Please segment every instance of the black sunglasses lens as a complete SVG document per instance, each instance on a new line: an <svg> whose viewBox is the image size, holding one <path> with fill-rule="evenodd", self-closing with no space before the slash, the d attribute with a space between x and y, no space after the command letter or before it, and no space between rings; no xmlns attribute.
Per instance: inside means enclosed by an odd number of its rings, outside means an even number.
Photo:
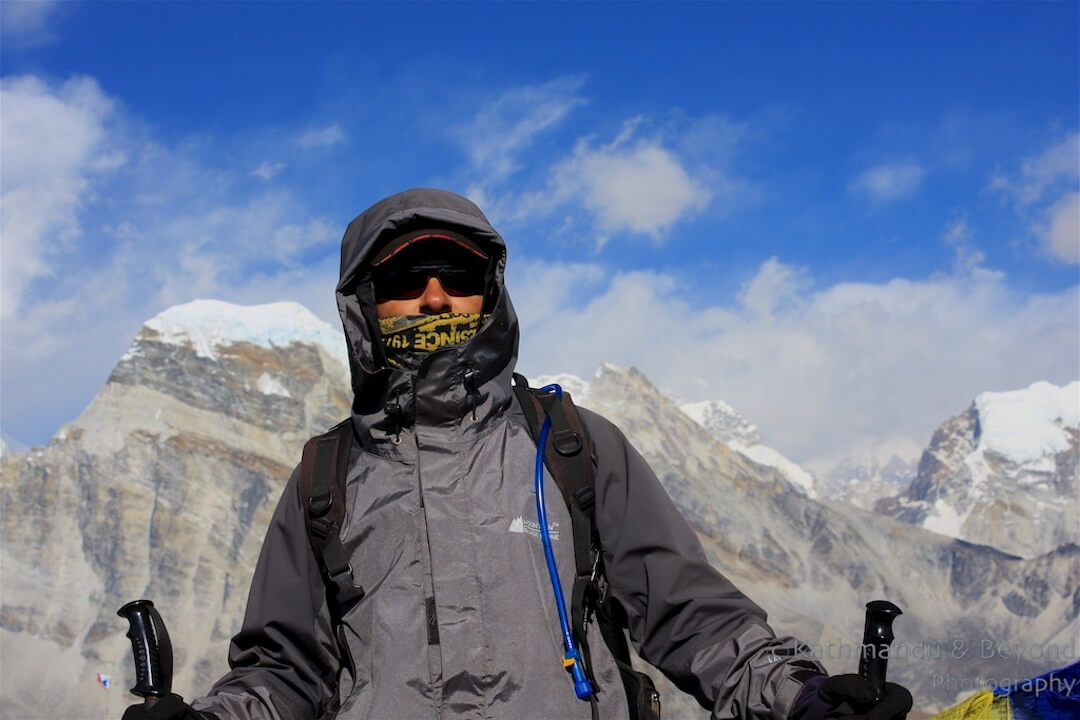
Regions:
<svg viewBox="0 0 1080 720"><path fill-rule="evenodd" d="M377 303L397 299L413 299L422 294L427 284L428 274L424 272L414 271L403 271L382 273L374 277L374 286Z"/></svg>
<svg viewBox="0 0 1080 720"><path fill-rule="evenodd" d="M475 269L466 269L455 266L439 266L424 266L409 268L398 271L386 271L376 274L373 278L376 301L381 303L390 300L414 299L422 294L427 286L429 278L437 275L444 290L455 296L482 295L485 289L485 277L483 272Z"/></svg>
<svg viewBox="0 0 1080 720"><path fill-rule="evenodd" d="M444 289L451 294L461 296L480 295L484 294L485 281L484 276L475 271L454 268L438 272L438 276Z"/></svg>

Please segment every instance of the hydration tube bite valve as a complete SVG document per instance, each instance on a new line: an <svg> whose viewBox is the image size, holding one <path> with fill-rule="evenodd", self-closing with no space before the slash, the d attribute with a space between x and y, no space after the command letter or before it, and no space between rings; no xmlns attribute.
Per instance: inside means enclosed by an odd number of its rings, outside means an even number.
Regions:
<svg viewBox="0 0 1080 720"><path fill-rule="evenodd" d="M547 518L544 490L544 455L551 426L550 417L545 417L538 440L535 470L536 502L541 537L559 617L563 637L564 649L563 666L571 672L576 698L584 700L590 698L593 694L591 683L586 678L581 655L574 641L566 610L564 596L554 557ZM562 400L562 388L556 383L541 388L541 392L554 392L558 400Z"/></svg>

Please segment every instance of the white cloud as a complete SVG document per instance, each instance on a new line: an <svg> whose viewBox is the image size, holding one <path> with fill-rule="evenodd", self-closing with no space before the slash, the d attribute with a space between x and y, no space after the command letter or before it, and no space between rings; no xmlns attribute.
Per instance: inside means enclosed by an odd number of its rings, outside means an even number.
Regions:
<svg viewBox="0 0 1080 720"><path fill-rule="evenodd" d="M1044 221L1033 228L1043 245L1044 250L1057 259L1067 263L1076 264L1080 263L1080 192L1068 192L1046 210Z"/></svg>
<svg viewBox="0 0 1080 720"><path fill-rule="evenodd" d="M258 167L251 171L251 174L264 180L270 180L282 171L285 167L285 163L271 163L268 161L263 161Z"/></svg>
<svg viewBox="0 0 1080 720"><path fill-rule="evenodd" d="M584 82L583 78L566 76L540 85L526 86L509 90L479 110L470 123L457 129L454 133L463 146L475 171L483 178L476 191L480 192L485 185L504 179L517 169L519 154L531 145L539 135L557 125L576 107L586 102L578 93Z"/></svg>
<svg viewBox="0 0 1080 720"><path fill-rule="evenodd" d="M575 227L599 248L617 233L643 234L662 244L672 225L711 204L716 190L726 197L746 194L746 188L711 164L719 158L727 159L746 129L718 115L690 120L676 113L681 132L655 132L645 137L646 118L636 117L626 121L613 141L598 144L593 136L579 137L569 152L547 149L541 154L534 152L541 136L554 130L573 110L587 101L581 97L582 77L562 77L544 84L512 89L478 110L472 121L454 131L470 162L466 192L496 224L521 222L562 215L562 225ZM518 188L507 190L507 180L527 162L534 168L547 168L546 178L531 177L515 183Z"/></svg>
<svg viewBox="0 0 1080 720"><path fill-rule="evenodd" d="M670 274L625 273L593 283L594 295L587 303L550 294L542 312L525 303L516 304L523 321L521 368L527 375L565 371L587 376L602 362L637 366L662 388L687 400L721 399L738 408L762 429L765 441L799 462L836 455L873 439L905 437L922 448L939 422L963 410L979 391L1025 387L1038 378L1061 383L1076 379L1078 336L1076 310L1080 297L1076 288L1045 296L1019 296L1007 287L1001 274L992 272L938 276L918 281L898 279L882 284L847 283L816 289L809 272L769 259L746 282L737 297L722 305L684 290L688 283ZM528 272L509 288L512 295L540 296L565 269L553 265L545 272Z"/></svg>
<svg viewBox="0 0 1080 720"><path fill-rule="evenodd" d="M32 77L3 80L3 109L2 286L3 418L6 431L37 443L71 418L96 394L141 323L169 305L204 296L251 303L293 299L307 303L326 320L336 322L333 297L340 226L314 216L293 194L283 190L253 194L250 167L220 168L216 162L203 163L197 142L168 147L145 138L89 78L52 86Z"/></svg>
<svg viewBox="0 0 1080 720"><path fill-rule="evenodd" d="M912 194L922 183L925 173L922 167L915 163L900 163L896 164L883 164L872 167L860 173L850 185L849 190L853 192L866 195L876 201L886 201L895 200Z"/></svg>
<svg viewBox="0 0 1080 720"><path fill-rule="evenodd" d="M717 114L712 114L688 119L687 125L674 128L670 132L681 156L704 158L707 165L723 166L729 164L748 141L761 140L763 136L745 123L737 122L726 116Z"/></svg>
<svg viewBox="0 0 1080 720"><path fill-rule="evenodd" d="M648 236L661 244L672 225L709 205L712 193L706 180L691 175L681 157L665 145L661 137L635 138L644 121L641 117L626 122L618 135L610 143L595 145L592 138L579 139L571 153L551 166L546 184L541 189L514 194L489 193L480 185L470 187L470 196L484 201L489 215L496 223L519 222L560 213L585 213L583 221L575 224L579 234L588 234L597 248L602 246L616 233L634 233ZM724 187L734 187L725 180Z"/></svg>
<svg viewBox="0 0 1080 720"><path fill-rule="evenodd" d="M1057 260L1072 264L1080 263L1080 157L1080 133L1072 132L1039 154L1025 159L1021 162L1019 171L1014 174L999 172L990 180L990 189L1000 192L1011 198L1019 216L1030 220L1030 229L1039 241L1041 251Z"/></svg>
<svg viewBox="0 0 1080 720"><path fill-rule="evenodd" d="M954 272L962 275L979 271L988 272L982 268L982 264L985 260L985 254L973 244L974 231L970 227L966 217L960 217L947 224L943 234L943 239L946 245L952 248L954 252L954 261L953 266Z"/></svg>
<svg viewBox="0 0 1080 720"><path fill-rule="evenodd" d="M612 143L594 149L587 140L579 141L572 155L553 169L553 186L555 196L562 199L579 198L586 209L594 216L597 228L603 234L629 232L648 235L659 242L673 224L687 215L706 206L711 196L708 188L690 176L679 159L656 140L629 141L634 129L631 125Z"/></svg>
<svg viewBox="0 0 1080 720"><path fill-rule="evenodd" d="M151 225L140 233L170 247L190 249L220 262L224 273L229 263L242 265L252 261L278 263L284 265L294 264L306 248L337 240L340 233L323 220L312 220L300 225L292 221L301 212L290 194L284 191L262 193L247 200L182 211L160 221L150 218Z"/></svg>
<svg viewBox="0 0 1080 720"><path fill-rule="evenodd" d="M24 291L33 280L54 274L53 259L82 230L78 214L88 182L94 175L115 170L125 159L110 146L106 127L114 107L91 78L76 78L54 88L33 77L17 77L0 80L0 142L4 146L0 161L3 179L0 220L2 243L2 316L6 321L19 311Z"/></svg>
<svg viewBox="0 0 1080 720"><path fill-rule="evenodd" d="M0 5L0 31L5 42L15 44L20 47L29 47L50 42L55 39L50 30L50 24L61 4L55 0L4 0Z"/></svg>
<svg viewBox="0 0 1080 720"><path fill-rule="evenodd" d="M1043 199L1044 195L1062 182L1075 184L1080 178L1080 133L1073 132L1049 147L1041 153L1023 160L1018 175L1012 178L1000 174L992 180L992 188L1008 191L1020 206L1028 206Z"/></svg>
<svg viewBox="0 0 1080 720"><path fill-rule="evenodd" d="M296 139L297 145L305 149L329 147L347 141L347 136L338 124L333 124L324 128L311 128L301 133Z"/></svg>
<svg viewBox="0 0 1080 720"><path fill-rule="evenodd" d="M512 290L511 296L518 314L522 333L527 337L536 329L544 328L548 317L553 313L565 312L566 308L579 302L584 303L588 297L603 289L603 285L610 273L602 266L595 263L564 263L552 264L538 260L511 255L514 259L508 263L506 285Z"/></svg>
<svg viewBox="0 0 1080 720"><path fill-rule="evenodd" d="M801 303L801 299L813 283L805 270L781 263L777 258L773 257L764 262L755 276L743 285L737 295L737 300L748 316L766 318L771 316L781 308L795 307Z"/></svg>

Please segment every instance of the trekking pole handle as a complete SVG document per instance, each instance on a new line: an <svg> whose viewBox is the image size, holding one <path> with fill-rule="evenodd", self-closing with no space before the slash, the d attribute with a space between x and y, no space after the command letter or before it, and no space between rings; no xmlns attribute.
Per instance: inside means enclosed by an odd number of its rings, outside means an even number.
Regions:
<svg viewBox="0 0 1080 720"><path fill-rule="evenodd" d="M859 675L871 682L875 695L875 701L880 702L885 696L885 682L889 647L894 639L892 624L896 617L902 613L901 609L893 603L883 600L875 600L866 604L864 631L860 651Z"/></svg>
<svg viewBox="0 0 1080 720"><path fill-rule="evenodd" d="M171 641L162 619L150 600L137 600L125 604L116 613L128 620L129 628L126 635L131 641L136 673L136 684L129 690L132 694L148 699L169 695L171 691L173 668L173 657Z"/></svg>

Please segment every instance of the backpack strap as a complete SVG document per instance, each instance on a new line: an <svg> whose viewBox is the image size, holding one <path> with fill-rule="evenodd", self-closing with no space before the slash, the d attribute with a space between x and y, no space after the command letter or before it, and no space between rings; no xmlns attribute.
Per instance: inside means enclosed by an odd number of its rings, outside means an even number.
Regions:
<svg viewBox="0 0 1080 720"><path fill-rule="evenodd" d="M587 640L587 626L597 603L602 566L599 537L595 527L595 470L590 453L588 435L569 393L563 392L561 403L555 394L529 388L524 378L516 375L514 391L527 417L531 434L537 440L545 416L551 419L549 447L545 449L545 463L570 511L575 561L575 575L571 593L571 626L582 653L590 680L594 682Z"/></svg>
<svg viewBox="0 0 1080 720"><path fill-rule="evenodd" d="M588 432L569 393L564 391L560 403L554 393L545 393L529 387L526 378L514 373L514 391L525 414L533 440L538 441L544 417L551 418L549 448L545 448L545 463L570 510L575 557L575 577L571 595L571 626L580 649L590 681L596 686L587 639L588 624L594 612L603 639L614 659L624 687L632 720L658 720L660 716L659 694L648 676L633 669L625 631L627 620L616 604L606 603L600 584L604 574L600 539L595 523L595 467Z"/></svg>
<svg viewBox="0 0 1080 720"><path fill-rule="evenodd" d="M554 393L532 395L537 399L552 422L551 444L555 451L549 468L567 503L571 517L575 559L575 577L571 593L571 619L575 635L582 639L583 651L587 655L588 647L585 641L588 623L598 597L601 558L599 537L595 525L595 470L589 452L583 451L588 438L582 422L569 394L564 392L561 403Z"/></svg>
<svg viewBox="0 0 1080 720"><path fill-rule="evenodd" d="M327 433L311 438L304 446L298 486L299 499L304 511L307 534L328 590L328 597L335 623L340 621L343 609L365 596L363 588L355 584L348 555L341 541L340 533L345 517L345 483L353 437L353 431L350 418L332 427Z"/></svg>

